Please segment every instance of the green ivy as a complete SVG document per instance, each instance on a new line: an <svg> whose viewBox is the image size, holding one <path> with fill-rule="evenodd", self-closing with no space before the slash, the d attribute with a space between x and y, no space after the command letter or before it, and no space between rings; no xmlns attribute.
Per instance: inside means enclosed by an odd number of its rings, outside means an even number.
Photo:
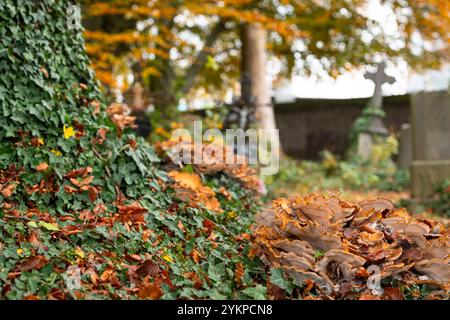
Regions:
<svg viewBox="0 0 450 320"><path fill-rule="evenodd" d="M152 146L128 131L120 136L105 112L106 107L86 55L81 30L70 30L67 25L69 1L43 0L1 0L0 5L0 170L5 175L0 183L3 193L0 199L0 298L17 299L28 297L81 298L85 299L138 298L140 288L129 275L149 260L158 266L159 272L145 281L159 285L163 298L264 298L266 294L264 268L259 260L252 257L249 240L239 236L248 231L254 214L261 209L252 193L225 175L203 176L204 182L216 191L224 213L219 214L200 208L192 208L174 198L166 171ZM117 215L117 200L129 205L136 201L147 210L144 226L130 226L113 217ZM90 185L100 190L95 198L87 192L66 192L71 183L66 176L70 171L91 167L93 179ZM73 291L66 285L67 269L72 266L80 267L82 287ZM85 219L79 216L84 212L93 212L100 204L105 206L93 225L87 226ZM112 266L117 281L95 280L89 270L102 278ZM234 273L238 263L244 264L242 283L238 285ZM108 129L104 143L94 143L101 129ZM231 201L218 193L222 186L230 192ZM29 265L35 256L42 257L46 263ZM12 181L17 181L10 195L3 191ZM194 249L202 255L197 263L190 255ZM189 272L198 276L200 285L185 275ZM48 164L48 169L39 171L35 168L42 163ZM204 223L212 221L213 231L205 230ZM140 284L145 279L138 275ZM95 112L98 102L101 110ZM62 233L74 229L75 233Z"/></svg>

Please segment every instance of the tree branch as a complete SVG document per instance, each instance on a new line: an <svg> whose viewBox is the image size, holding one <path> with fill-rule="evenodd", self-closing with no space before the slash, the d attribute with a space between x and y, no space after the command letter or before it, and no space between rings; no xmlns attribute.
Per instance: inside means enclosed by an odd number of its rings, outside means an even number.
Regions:
<svg viewBox="0 0 450 320"><path fill-rule="evenodd" d="M203 48L198 54L194 62L186 74L183 85L180 92L183 95L187 94L194 85L194 81L199 72L201 71L205 64L207 60L207 49L212 47L223 31L225 31L225 24L223 21L219 21L207 37Z"/></svg>

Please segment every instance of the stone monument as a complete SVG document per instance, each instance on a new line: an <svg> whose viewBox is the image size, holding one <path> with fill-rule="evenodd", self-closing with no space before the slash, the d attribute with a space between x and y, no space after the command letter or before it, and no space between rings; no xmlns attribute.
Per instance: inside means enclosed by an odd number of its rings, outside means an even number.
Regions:
<svg viewBox="0 0 450 320"><path fill-rule="evenodd" d="M411 122L412 130L413 152L413 161L411 167L411 193L413 198L425 200L432 196L438 186L445 180L450 180L450 96L448 92L443 91L439 92L424 92L418 93L412 96L411 112L412 117Z"/></svg>
<svg viewBox="0 0 450 320"><path fill-rule="evenodd" d="M387 75L385 72L386 64L385 62L381 62L377 67L377 71L373 73L369 72L365 73L365 78L371 80L375 83L375 87L373 96L369 104L363 112L363 117L367 118L367 124L365 129L358 133L358 154L362 159L366 160L370 158L373 143L376 136L387 136L388 131L383 122L383 112L382 107L383 99L382 88L383 84L387 83L391 84L395 82L395 78Z"/></svg>
<svg viewBox="0 0 450 320"><path fill-rule="evenodd" d="M413 158L412 151L412 131L410 123L404 123L401 127L399 138L399 145L398 164L400 168L409 170Z"/></svg>

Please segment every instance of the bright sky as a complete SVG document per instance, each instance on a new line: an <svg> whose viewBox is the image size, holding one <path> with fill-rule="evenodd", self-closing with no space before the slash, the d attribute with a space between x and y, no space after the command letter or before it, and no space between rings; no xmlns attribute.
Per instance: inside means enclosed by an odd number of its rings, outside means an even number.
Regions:
<svg viewBox="0 0 450 320"><path fill-rule="evenodd" d="M324 75L320 80L315 76L307 77L299 76L295 76L290 83L286 82L279 88L275 90L275 95L279 101L295 97L314 98L347 98L368 97L373 94L374 86L373 82L364 78L364 70L345 73L336 80ZM429 91L436 90L440 90L448 88L450 79L450 64L445 66L439 71L429 71L423 75L411 74L406 63L400 62L398 65L388 64L386 73L396 78L396 83L392 85L386 84L382 87L385 95L395 95L424 90ZM380 21L386 33L393 34L396 32L396 24L391 11L380 4L378 0L372 0L367 11L370 18ZM372 67L366 70L374 71Z"/></svg>

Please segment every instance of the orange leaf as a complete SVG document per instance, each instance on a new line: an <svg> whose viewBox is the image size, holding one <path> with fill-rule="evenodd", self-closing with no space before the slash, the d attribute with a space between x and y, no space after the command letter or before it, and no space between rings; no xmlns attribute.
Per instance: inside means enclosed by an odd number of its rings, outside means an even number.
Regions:
<svg viewBox="0 0 450 320"><path fill-rule="evenodd" d="M236 283L237 281L238 286L241 286L242 284L242 278L244 274L244 267L242 263L238 263L236 266L235 277Z"/></svg>
<svg viewBox="0 0 450 320"><path fill-rule="evenodd" d="M30 235L29 238L29 242L36 246L39 246L41 244L39 239L39 235L38 235L37 231L33 230Z"/></svg>
<svg viewBox="0 0 450 320"><path fill-rule="evenodd" d="M39 172L42 172L47 170L48 168L48 164L44 162L40 163L40 164L36 166L36 170Z"/></svg>
<svg viewBox="0 0 450 320"><path fill-rule="evenodd" d="M114 272L115 272L113 267L107 267L105 271L101 274L100 279L103 282L105 282L109 280L112 276Z"/></svg>
<svg viewBox="0 0 450 320"><path fill-rule="evenodd" d="M2 193L3 197L8 198L11 196L14 191L16 187L16 185L15 183L11 183L1 191L1 195Z"/></svg>
<svg viewBox="0 0 450 320"><path fill-rule="evenodd" d="M384 298L387 300L404 300L403 294L402 293L399 288L389 287L385 287L384 290L383 298Z"/></svg>
<svg viewBox="0 0 450 320"><path fill-rule="evenodd" d="M193 249L190 254L191 255L193 260L194 260L194 262L198 264L200 261L200 257L201 257L197 250Z"/></svg>
<svg viewBox="0 0 450 320"><path fill-rule="evenodd" d="M154 283L150 283L140 288L138 292L138 297L142 299L149 299L156 300L160 298L163 294L163 292L159 286Z"/></svg>

